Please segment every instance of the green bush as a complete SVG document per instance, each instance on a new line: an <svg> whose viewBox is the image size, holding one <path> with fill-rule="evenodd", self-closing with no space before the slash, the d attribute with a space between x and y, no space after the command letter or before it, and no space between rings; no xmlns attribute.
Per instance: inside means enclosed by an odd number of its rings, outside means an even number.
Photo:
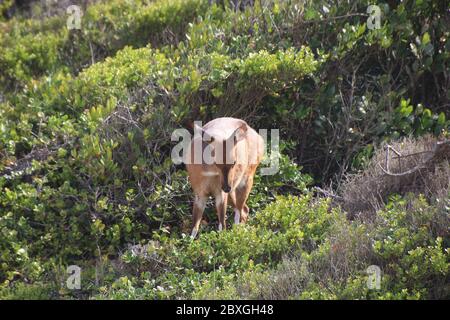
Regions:
<svg viewBox="0 0 450 320"><path fill-rule="evenodd" d="M187 24L206 11L207 7L207 1L201 0L191 0L185 1L172 0L168 1L112 1L102 2L88 6L81 19L81 30L67 30L65 16L54 16L43 21L13 19L2 25L2 34L0 42L5 49L0 56L0 66L3 71L0 80L0 88L4 92L19 87L33 86L35 81L44 76L54 74L56 70L69 71L76 74L83 68L112 54L127 45L138 47L142 47L150 43L157 45L173 39L163 36L163 31L173 35L178 38L182 37Z"/></svg>
<svg viewBox="0 0 450 320"><path fill-rule="evenodd" d="M199 239L194 241L186 236L179 238L163 233L156 234L154 238L156 242L144 247L144 253L126 252L122 258L129 264L133 265L148 266L140 270L143 276L138 276L133 279L139 288L144 281L146 290L142 291L142 296L135 294L134 298L148 297L153 291L145 279L145 270L153 270L153 275L151 284L156 291L160 286L168 297L183 296L188 297L212 290L211 283L213 278L218 289L234 279L239 279L238 275L267 270L272 267L276 266L287 252L297 252L303 248L310 250L318 245L323 239L315 234L325 235L333 220L339 217L338 212L333 211L329 212L328 201L324 200L315 202L311 201L311 196L306 196L299 198L290 196L286 197L280 196L274 204L269 205L250 220L250 224L235 226L226 232L209 231L201 233ZM124 286L117 287L124 279L120 279L107 290L106 296L118 297L124 294ZM159 272L155 271L155 261L159 261L164 270ZM284 217L283 222L279 225L278 220L280 216ZM135 292L135 286L131 286L127 291ZM148 259L148 255L152 255L154 260ZM194 293L199 289L201 293ZM125 282L128 287L130 282Z"/></svg>
<svg viewBox="0 0 450 320"><path fill-rule="evenodd" d="M434 225L442 219L442 213L429 205L422 199L396 198L382 211L377 221L371 224L364 221L348 221L342 213L330 209L327 200L317 202L309 196L299 198L281 197L258 213L249 225L235 227L225 233L210 232L202 235L195 242L187 238L176 239L161 235L155 247L155 242L147 248L147 252L153 254L154 260L145 260L139 255L125 261L145 267L136 275L126 281L120 277L112 286L105 286L97 298L169 298L173 297L231 299L440 299L448 297L449 255L448 246L436 232L448 239L448 230L436 230ZM371 265L378 265L381 270L380 290L370 289L367 283L368 279L367 268ZM315 238L314 234L319 234L321 238L312 245L306 240ZM163 267L160 272L155 272L155 261L159 261Z"/></svg>

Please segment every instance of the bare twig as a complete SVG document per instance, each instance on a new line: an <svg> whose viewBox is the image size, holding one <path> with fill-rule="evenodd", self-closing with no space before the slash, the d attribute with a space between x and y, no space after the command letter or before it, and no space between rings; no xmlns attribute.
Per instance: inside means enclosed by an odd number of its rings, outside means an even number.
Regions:
<svg viewBox="0 0 450 320"><path fill-rule="evenodd" d="M327 197L331 198L338 201L342 201L344 200L343 197L337 195L330 191L326 190L323 189L319 187L315 187L315 190L320 193Z"/></svg>
<svg viewBox="0 0 450 320"><path fill-rule="evenodd" d="M387 151L392 150L396 153L399 160L404 157L408 157L414 155L429 153L429 154L421 163L410 169L406 171L399 173L391 173L389 169L388 152L386 158L386 169L382 167L379 163L377 164L382 171L387 175L396 177L408 175L412 174L422 169L430 168L435 159L440 159L443 157L450 158L450 140L445 141L441 141L436 143L431 151L424 151L411 154L403 156L391 146L387 144Z"/></svg>

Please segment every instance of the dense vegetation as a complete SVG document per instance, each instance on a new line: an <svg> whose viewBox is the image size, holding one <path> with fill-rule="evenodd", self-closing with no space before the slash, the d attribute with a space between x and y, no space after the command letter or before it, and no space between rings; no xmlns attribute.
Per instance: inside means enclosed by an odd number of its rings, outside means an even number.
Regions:
<svg viewBox="0 0 450 320"><path fill-rule="evenodd" d="M412 188L387 188L374 207L366 195L353 198L351 191L364 184L368 170L375 168L386 143L397 143L400 150L419 152L422 141L448 140L450 124L450 55L448 2L430 0L376 1L382 12L380 29L367 28L367 8L374 1L290 0L220 1L197 0L79 1L83 12L80 31L67 29L65 8L43 6L41 1L7 1L0 4L0 298L88 298L129 299L154 298L397 299L450 298L450 211L450 177L448 159L441 159L428 179ZM221 116L241 117L256 128L280 128L280 171L274 176L258 176L249 201L250 223L217 233L214 209L207 208L205 224L197 241L185 236L190 229L192 197L184 169L171 163L171 132L193 119L206 121ZM81 290L68 290L65 285L67 265L78 265L83 269ZM367 288L368 266L377 264L383 272L379 291ZM333 186L326 193L317 193L314 186Z"/></svg>

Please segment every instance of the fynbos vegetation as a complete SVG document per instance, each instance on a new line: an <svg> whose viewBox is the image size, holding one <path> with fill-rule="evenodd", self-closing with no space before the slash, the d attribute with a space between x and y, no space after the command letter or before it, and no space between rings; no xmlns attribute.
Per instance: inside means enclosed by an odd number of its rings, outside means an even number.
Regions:
<svg viewBox="0 0 450 320"><path fill-rule="evenodd" d="M88 299L196 298L277 299L450 299L450 164L450 68L449 13L446 1L423 0L387 1L309 1L297 0L213 1L205 0L73 1L82 13L78 27L69 28L67 7L73 3L11 0L0 3L0 298ZM233 225L233 215L229 215L227 232L219 232L214 205L208 202L197 239L191 240L193 195L184 166L173 164L171 133L196 119L205 123L219 117L243 118L254 129L279 129L280 139L279 154L279 169L274 175L261 175L258 168L248 200L249 214L247 224ZM81 267L79 289L67 285L67 266ZM378 287L368 286L369 266L377 266L381 272ZM381 15L375 18L366 12L369 5L377 5Z"/></svg>

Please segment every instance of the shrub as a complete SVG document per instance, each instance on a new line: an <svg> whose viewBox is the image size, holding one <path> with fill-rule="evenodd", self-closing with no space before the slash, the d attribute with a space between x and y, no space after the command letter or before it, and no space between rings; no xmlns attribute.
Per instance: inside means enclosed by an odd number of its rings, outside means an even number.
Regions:
<svg viewBox="0 0 450 320"><path fill-rule="evenodd" d="M280 1L245 3L236 9L223 2L211 5L206 0L170 1L108 1L87 6L80 31L67 31L64 16L18 15L1 23L0 84L0 278L3 297L49 296L56 297L164 298L216 296L227 297L344 298L440 298L446 296L448 241L448 173L444 161L417 176L414 186L371 175L370 170L343 184L347 193L363 206L378 201L370 217L330 207L330 200L312 198L308 185L341 178L344 171L365 167L379 142L407 135L448 134L447 94L448 34L440 3L433 1L410 1L382 6L384 23L379 30L367 30L365 17L351 14L365 12L368 3L364 0L338 5L322 2ZM204 120L230 115L245 119L254 128L279 128L282 142L279 172L272 176L257 176L249 203L252 210L250 223L220 234L205 226L198 242L183 238L191 219L191 192L184 172L170 161L171 132L189 119ZM81 264L86 273L82 292L72 293L60 288L60 268L73 263ZM366 267L375 263L383 268L382 290L374 293L365 287ZM405 196L406 190L425 194L426 201L416 201ZM105 266L105 277L94 277L99 266ZM146 249L138 254L132 253L139 245ZM207 210L206 217L215 217L213 210ZM381 160L379 150L372 161ZM383 194L380 201L372 189ZM287 273L298 267L300 274ZM154 249L149 241L160 241ZM392 192L401 194L403 198L393 197ZM354 220L345 220L348 212ZM415 150L413 143L404 145Z"/></svg>
<svg viewBox="0 0 450 320"><path fill-rule="evenodd" d="M448 225L448 221L443 221L445 214L438 209L427 204L424 198L420 198L407 205L408 199L395 198L381 211L376 222L369 224L363 221L349 221L344 219L332 220L331 225L325 233L325 239L309 252L300 251L293 255L288 255L280 261L277 267L272 269L258 269L217 280L222 284L211 287L211 283L205 283L195 296L204 298L245 299L379 299L442 299L448 297L449 293L446 283L449 273L448 252L448 230L436 230L435 224ZM381 270L381 281L379 290L367 288L368 275L366 271L370 265L378 265ZM283 209L284 201L277 201L267 208L276 208L279 204Z"/></svg>
<svg viewBox="0 0 450 320"><path fill-rule="evenodd" d="M312 202L310 196L305 196L300 198L280 196L277 201L257 214L250 224L235 226L226 232L218 232L214 231L202 232L197 240L193 241L188 237L177 238L162 232L155 234L157 245L153 242L140 248L148 248L142 253L137 255L131 251L125 252L125 262L131 266L138 264L140 273L152 270L152 284L153 288L163 287L167 297L178 296L199 298L206 296L210 297L213 292L219 297L234 298L242 292L247 292L251 296L255 295L252 288L258 287L252 274L259 278L258 273L266 274L270 268L279 264L287 252L298 252L303 248L310 250L319 244L321 240L317 236L314 246L309 239L320 230L326 234L331 222L339 216L337 212L328 212L327 200ZM244 275L246 280L236 291L228 292L234 280L241 280L241 276L236 275ZM280 215L285 216L280 227L277 223ZM318 215L324 218L313 222L313 218ZM137 283L144 281L138 274L136 278ZM265 298L276 293L264 292ZM151 263L146 257L151 254L153 258ZM114 285L110 294L115 297ZM155 272L155 263L161 270ZM146 286L146 294L150 294L148 290L153 290Z"/></svg>
<svg viewBox="0 0 450 320"><path fill-rule="evenodd" d="M360 214L372 215L386 203L391 194L404 194L412 192L425 194L430 201L444 201L448 195L450 183L450 174L448 170L448 158L450 158L450 151L446 150L434 161L426 164L422 163L431 156L438 139L427 135L419 139L406 138L388 144L396 151L386 150L387 144L376 149L373 156L364 171L346 175L347 179L340 189L344 209L353 216ZM424 168L410 174L403 174L419 166ZM386 174L387 169L395 175ZM402 157L393 153L398 152ZM391 153L387 157L387 152Z"/></svg>
<svg viewBox="0 0 450 320"><path fill-rule="evenodd" d="M21 20L13 19L2 25L3 32L0 42L5 49L0 56L0 66L3 71L0 81L0 89L5 92L17 87L32 86L32 81L45 75L50 75L59 70L66 70L76 74L83 68L108 56L128 45L136 47L142 47L150 43L157 45L173 40L165 36L171 34L178 38L182 37L187 24L206 11L207 7L207 1L201 0L192 0L186 1L172 0L170 1L114 1L102 2L88 6L82 17L82 23L81 30L68 30L66 26L66 18L65 14L48 18L42 21L30 19Z"/></svg>

